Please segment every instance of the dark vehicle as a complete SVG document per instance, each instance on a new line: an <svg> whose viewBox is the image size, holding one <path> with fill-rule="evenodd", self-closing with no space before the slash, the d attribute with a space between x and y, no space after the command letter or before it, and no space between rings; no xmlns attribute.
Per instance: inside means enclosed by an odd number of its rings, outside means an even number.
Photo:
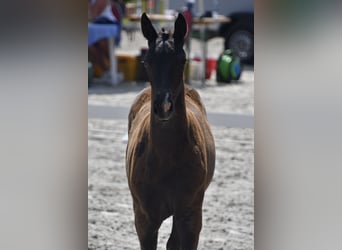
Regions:
<svg viewBox="0 0 342 250"><path fill-rule="evenodd" d="M205 15L210 15L211 12L216 12L221 15L224 15L231 18L232 22L220 25L212 25L208 26L206 37L208 39L219 36L225 39L224 45L226 49L230 49L239 57L241 62L245 64L254 64L254 0L196 0L194 6L194 14L199 17ZM169 8L171 9L180 10L185 4L186 0L174 0L169 2ZM193 37L198 37L198 26L194 25L193 28Z"/></svg>

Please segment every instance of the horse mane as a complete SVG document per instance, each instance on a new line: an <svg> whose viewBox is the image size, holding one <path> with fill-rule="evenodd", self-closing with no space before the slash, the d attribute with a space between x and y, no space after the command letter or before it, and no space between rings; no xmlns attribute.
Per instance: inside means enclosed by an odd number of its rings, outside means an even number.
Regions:
<svg viewBox="0 0 342 250"><path fill-rule="evenodd" d="M161 36L163 42L167 41L170 37L170 33L172 32L168 31L167 31L163 28L162 28L160 33L159 31L159 36Z"/></svg>
<svg viewBox="0 0 342 250"><path fill-rule="evenodd" d="M158 36L156 40L156 46L155 48L157 52L162 52L171 53L175 51L174 46L174 42L172 38L171 31L168 31L163 28L162 28L160 32L159 31Z"/></svg>

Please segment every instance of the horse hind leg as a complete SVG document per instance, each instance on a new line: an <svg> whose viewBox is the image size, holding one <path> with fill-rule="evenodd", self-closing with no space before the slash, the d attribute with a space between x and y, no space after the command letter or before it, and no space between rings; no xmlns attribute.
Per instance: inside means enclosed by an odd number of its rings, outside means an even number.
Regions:
<svg viewBox="0 0 342 250"><path fill-rule="evenodd" d="M180 250L179 235L178 237L177 226L175 221L175 217L173 215L173 218L172 231L169 239L168 240L166 249L169 250Z"/></svg>

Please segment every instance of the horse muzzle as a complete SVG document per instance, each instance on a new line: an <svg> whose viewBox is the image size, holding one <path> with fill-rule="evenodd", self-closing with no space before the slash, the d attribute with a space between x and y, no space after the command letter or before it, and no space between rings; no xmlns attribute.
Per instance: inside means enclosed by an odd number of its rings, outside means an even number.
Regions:
<svg viewBox="0 0 342 250"><path fill-rule="evenodd" d="M170 119L172 115L174 110L173 103L171 96L172 95L168 92L164 94L158 94L153 104L153 108L154 114L160 121L166 121Z"/></svg>

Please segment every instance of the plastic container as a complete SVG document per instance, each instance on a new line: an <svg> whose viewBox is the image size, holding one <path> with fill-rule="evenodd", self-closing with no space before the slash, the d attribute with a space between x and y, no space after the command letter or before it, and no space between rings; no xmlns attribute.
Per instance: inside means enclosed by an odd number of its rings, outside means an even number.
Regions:
<svg viewBox="0 0 342 250"><path fill-rule="evenodd" d="M211 75L214 70L216 70L216 59L212 58L208 58L206 61L206 79L210 79Z"/></svg>
<svg viewBox="0 0 342 250"><path fill-rule="evenodd" d="M191 62L190 73L190 79L196 81L197 81L201 80L203 76L203 72L202 63L196 60L195 60Z"/></svg>
<svg viewBox="0 0 342 250"><path fill-rule="evenodd" d="M212 76L211 75L212 71L216 70L216 59L212 58L207 58L206 61L206 67L205 78L208 79ZM204 73L203 72L199 73L197 72L202 71L203 71L203 68L201 68L202 63L201 62L201 58L197 56L192 59L192 64L196 65L195 66L195 70L192 66L191 69L196 71L196 75L198 76ZM195 77L196 79L198 78L196 77Z"/></svg>
<svg viewBox="0 0 342 250"><path fill-rule="evenodd" d="M223 82L228 83L232 81L230 80L238 81L240 78L242 71L242 67L239 58L234 56L233 52L232 51L228 49L223 52L220 56L217 62L216 77L217 82Z"/></svg>
<svg viewBox="0 0 342 250"><path fill-rule="evenodd" d="M116 54L118 66L118 71L122 72L123 73L124 81L135 81L137 77L137 64L138 60L137 56L132 55L118 54L117 56Z"/></svg>

